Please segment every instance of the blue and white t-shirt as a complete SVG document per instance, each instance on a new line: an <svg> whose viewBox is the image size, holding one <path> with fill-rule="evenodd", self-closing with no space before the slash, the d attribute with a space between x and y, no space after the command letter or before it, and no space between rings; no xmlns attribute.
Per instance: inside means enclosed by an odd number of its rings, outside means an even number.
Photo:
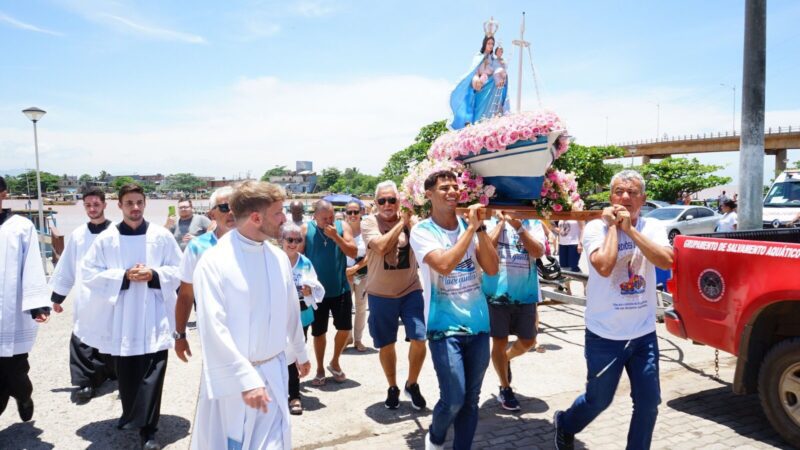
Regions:
<svg viewBox="0 0 800 450"><path fill-rule="evenodd" d="M655 266L650 262L627 234L617 228L618 242L618 252L617 261L610 276L602 277L590 262L589 267L585 320L587 329L604 338L615 340L625 340L634 339L655 331L656 299L656 281ZM588 256L602 247L609 229L602 219L597 219L588 223L584 229L583 246ZM661 246L670 247L665 228L656 220L650 220L640 217L636 225L637 231Z"/></svg>
<svg viewBox="0 0 800 450"><path fill-rule="evenodd" d="M316 304L321 303L325 294L325 290L317 278L317 274L311 261L304 255L298 253L298 258L292 269L292 275L295 286L298 291L298 297L299 301L304 302L309 308L301 311L301 320L303 327L308 326L313 322L314 316L313 309L316 309ZM312 295L309 297L304 296L302 292L303 286L310 286Z"/></svg>
<svg viewBox="0 0 800 450"><path fill-rule="evenodd" d="M179 268L180 278L183 283L193 284L193 274L199 260L203 253L217 244L217 238L214 232L207 232L189 241L182 256L181 262Z"/></svg>
<svg viewBox="0 0 800 450"><path fill-rule="evenodd" d="M482 289L489 303L498 305L519 304L532 304L541 300L537 269L515 229L510 224L505 223L504 228L500 233L497 248L499 259L499 272L495 275L482 274ZM543 227L538 220L522 220L522 227L536 240L543 244L545 237ZM496 218L486 221L487 232L491 232L499 224Z"/></svg>
<svg viewBox="0 0 800 450"><path fill-rule="evenodd" d="M436 250L446 250L452 247L466 230L467 224L463 219L459 219L458 226L455 230L446 230L436 224L429 218L416 225L412 230L410 236L410 243L421 269L427 333L428 339L439 339L447 336L460 335L473 335L489 332L489 314L485 296L481 290L481 278L479 274L476 253L477 237L473 236L473 240L461 261L449 275L441 275L424 263L425 255Z"/></svg>

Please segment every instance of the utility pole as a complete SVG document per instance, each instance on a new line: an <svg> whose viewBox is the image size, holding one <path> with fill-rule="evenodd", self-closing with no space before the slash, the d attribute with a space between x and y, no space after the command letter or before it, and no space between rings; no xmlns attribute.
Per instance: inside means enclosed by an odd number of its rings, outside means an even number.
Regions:
<svg viewBox="0 0 800 450"><path fill-rule="evenodd" d="M742 91L742 107L739 173L740 184L739 189L739 203L738 230L762 229L763 207L762 203L763 189L765 84L766 50L766 0L745 0L745 22Z"/></svg>

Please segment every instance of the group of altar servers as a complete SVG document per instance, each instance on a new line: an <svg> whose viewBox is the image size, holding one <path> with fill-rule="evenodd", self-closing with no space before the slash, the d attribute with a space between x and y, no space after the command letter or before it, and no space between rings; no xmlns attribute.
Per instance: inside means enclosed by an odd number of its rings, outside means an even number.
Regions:
<svg viewBox="0 0 800 450"><path fill-rule="evenodd" d="M8 188L0 176L0 259L4 264L0 283L0 415L6 409L10 396L15 399L21 420L28 421L33 415L32 385L28 375L28 355L34 344L38 323L48 322L51 308L59 314L68 293L73 304L73 333L69 344L71 379L77 401L89 401L95 391L105 380L117 378L122 411L117 428L138 430L142 449L161 449L156 437L169 348L186 334L175 333L175 309L181 278L182 253L172 233L145 220L146 197L140 185L123 185L117 196L124 220L113 224L105 218L106 197L101 190L84 193L84 207L90 221L73 232L48 285L34 223L1 207ZM196 299L198 325L204 350L202 381L191 448L228 449L255 448L290 449L291 443L287 401L272 401L287 398L287 365L296 362L301 378L310 370L299 313L299 301L288 256L266 240L276 237L285 218L282 205L285 194L279 186L261 182L245 182L232 191L226 204L212 202L212 208L233 212L235 229L222 235L226 226L214 231L216 244L196 263L192 282Z"/></svg>

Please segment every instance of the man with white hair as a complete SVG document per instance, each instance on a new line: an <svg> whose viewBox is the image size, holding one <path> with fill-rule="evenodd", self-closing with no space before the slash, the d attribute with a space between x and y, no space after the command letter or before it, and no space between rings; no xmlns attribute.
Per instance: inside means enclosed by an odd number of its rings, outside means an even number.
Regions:
<svg viewBox="0 0 800 450"><path fill-rule="evenodd" d="M203 383L201 389L201 401L198 405L192 442L193 449L291 449L291 431L288 406L288 377L285 351L290 350L297 360L299 375L303 378L310 370L301 323L299 302L289 259L285 253L267 241L269 237L274 237L286 219L282 206L285 194L282 188L270 183L248 181L237 187L228 199L236 221L236 229L223 236L215 246L206 252L198 264L193 278L197 304L198 328L203 348Z"/></svg>
<svg viewBox="0 0 800 450"><path fill-rule="evenodd" d="M611 179L610 207L603 209L602 218L589 222L584 229L583 247L590 261L585 318L585 355L587 366L586 392L577 398L569 409L554 413L555 447L560 450L574 448L574 436L591 423L612 401L623 370L627 371L630 380L633 409L627 440L627 449L646 449L650 447L660 401L659 368L659 353L655 326L656 304L656 281L655 266L666 270L672 266L673 254L665 229L656 221L640 217L640 211L646 200L644 179L635 170L622 170Z"/></svg>
<svg viewBox="0 0 800 450"><path fill-rule="evenodd" d="M420 391L417 381L426 355L425 340L424 299L418 273L418 265L410 244L411 215L408 210L399 215L398 189L394 181L384 181L376 187L375 201L378 212L363 219L361 227L364 241L367 246L368 264L367 294L370 313L368 323L375 347L379 348L380 361L389 386L384 407L395 410L399 405L400 390L397 385L395 344L398 330L398 319L402 320L407 337L410 341L408 377L403 390L414 409L420 410L426 407L426 402Z"/></svg>
<svg viewBox="0 0 800 450"><path fill-rule="evenodd" d="M187 357L193 356L186 335L186 328L194 300L194 293L192 284L193 274L198 262L205 251L215 246L219 238L235 227L235 221L228 200L234 190L229 186L225 186L214 191L210 198L210 204L209 217L217 223L214 231L205 233L191 240L184 251L179 269L181 282L179 290L175 313L176 319L176 330L174 334L175 342L175 351L179 359L188 363Z"/></svg>

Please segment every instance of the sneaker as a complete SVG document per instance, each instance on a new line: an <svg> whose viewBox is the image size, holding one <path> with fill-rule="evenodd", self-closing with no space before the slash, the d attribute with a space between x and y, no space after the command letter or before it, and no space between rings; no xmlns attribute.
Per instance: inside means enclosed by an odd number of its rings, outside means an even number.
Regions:
<svg viewBox="0 0 800 450"><path fill-rule="evenodd" d="M502 408L509 411L518 411L521 409L519 404L511 387L504 388L500 386L499 394L497 398L500 403Z"/></svg>
<svg viewBox="0 0 800 450"><path fill-rule="evenodd" d="M554 444L556 450L574 450L574 435L570 434L567 434L559 424L560 418L565 412L559 410L555 412L553 421L554 425Z"/></svg>
<svg viewBox="0 0 800 450"><path fill-rule="evenodd" d="M418 383L415 383L410 385L406 384L404 391L405 396L411 401L412 407L416 410L423 410L426 406L426 401L422 395L420 391Z"/></svg>
<svg viewBox="0 0 800 450"><path fill-rule="evenodd" d="M430 440L430 433L429 431L426 435L425 440L425 450L443 450L444 446L442 445L433 444Z"/></svg>
<svg viewBox="0 0 800 450"><path fill-rule="evenodd" d="M397 409L399 406L399 401L400 391L397 386L393 386L388 389L387 393L387 397L385 403L385 407L388 409Z"/></svg>

